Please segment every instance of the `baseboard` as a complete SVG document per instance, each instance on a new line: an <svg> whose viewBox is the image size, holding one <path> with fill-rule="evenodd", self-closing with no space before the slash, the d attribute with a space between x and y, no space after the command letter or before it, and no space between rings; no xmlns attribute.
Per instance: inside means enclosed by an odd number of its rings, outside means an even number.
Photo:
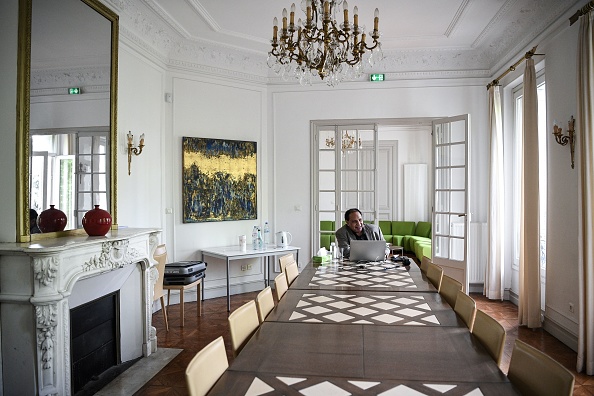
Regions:
<svg viewBox="0 0 594 396"><path fill-rule="evenodd" d="M259 291L264 288L263 280L259 280L257 281L253 281L237 284L230 285L230 295ZM226 297L227 294L226 285L214 286L209 286L207 283L204 292L204 300L221 297ZM197 300L197 287L184 291L184 302L193 302ZM173 305L179 304L180 299L179 296L179 291L173 290L171 293L171 298L168 304ZM155 313L161 309L159 300L153 302L152 312ZM167 303L167 298L165 295L166 305Z"/></svg>
<svg viewBox="0 0 594 396"><path fill-rule="evenodd" d="M570 348L576 353L578 349L578 337L570 332L570 331L555 321L548 317L545 317L543 324L543 329Z"/></svg>

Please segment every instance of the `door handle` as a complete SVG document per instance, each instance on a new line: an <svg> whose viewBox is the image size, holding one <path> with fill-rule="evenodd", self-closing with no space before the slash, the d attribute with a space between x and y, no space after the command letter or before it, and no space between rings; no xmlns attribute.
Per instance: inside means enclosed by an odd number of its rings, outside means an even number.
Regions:
<svg viewBox="0 0 594 396"><path fill-rule="evenodd" d="M459 214L458 217L466 217L466 214Z"/></svg>

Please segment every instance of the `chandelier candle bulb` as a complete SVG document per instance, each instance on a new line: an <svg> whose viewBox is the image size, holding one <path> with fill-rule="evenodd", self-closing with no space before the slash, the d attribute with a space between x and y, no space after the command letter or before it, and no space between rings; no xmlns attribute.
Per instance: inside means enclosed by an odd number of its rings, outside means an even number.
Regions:
<svg viewBox="0 0 594 396"><path fill-rule="evenodd" d="M292 3L290 11L290 25L292 29L294 26L295 7L295 3Z"/></svg>
<svg viewBox="0 0 594 396"><path fill-rule="evenodd" d="M274 44L277 42L278 28L278 21L276 17L274 17L273 22L273 42Z"/></svg>
<svg viewBox="0 0 594 396"><path fill-rule="evenodd" d="M343 3L344 17L344 21L345 29L347 28L348 24L348 2L345 0Z"/></svg>
<svg viewBox="0 0 594 396"><path fill-rule="evenodd" d="M283 34L286 34L287 26L287 12L286 8L283 8L282 14L283 28Z"/></svg>
<svg viewBox="0 0 594 396"><path fill-rule="evenodd" d="M358 26L358 8L359 7L355 6L353 11L354 15L354 27L357 28Z"/></svg>
<svg viewBox="0 0 594 396"><path fill-rule="evenodd" d="M377 32L379 23L379 10L380 9L376 8L374 14L374 32Z"/></svg>

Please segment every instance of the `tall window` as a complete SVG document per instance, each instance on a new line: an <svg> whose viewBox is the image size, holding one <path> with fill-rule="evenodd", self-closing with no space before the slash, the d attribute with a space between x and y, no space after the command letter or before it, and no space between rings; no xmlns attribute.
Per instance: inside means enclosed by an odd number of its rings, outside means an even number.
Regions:
<svg viewBox="0 0 594 396"><path fill-rule="evenodd" d="M540 72L537 78L538 122L539 165L539 216L541 287L541 307L544 311L545 303L546 257L547 215L547 165L546 96L546 86L544 73ZM514 144L513 205L514 219L520 219L521 191L522 142L523 114L523 85L521 84L513 89L514 107ZM520 222L514 220L513 265L519 268L520 246Z"/></svg>

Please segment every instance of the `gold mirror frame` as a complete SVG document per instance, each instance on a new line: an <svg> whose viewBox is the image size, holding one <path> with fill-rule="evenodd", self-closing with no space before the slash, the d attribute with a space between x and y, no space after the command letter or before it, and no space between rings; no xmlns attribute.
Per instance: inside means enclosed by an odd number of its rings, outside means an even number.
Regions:
<svg viewBox="0 0 594 396"><path fill-rule="evenodd" d="M84 233L84 229L75 229L66 231L31 235L29 231L29 204L30 196L29 175L30 135L29 131L30 101L30 85L32 0L19 0L18 50L17 69L17 95L16 178L16 228L17 242L27 242L37 240ZM110 204L109 210L113 222L112 229L117 229L117 93L119 26L119 16L97 0L80 0L111 22L111 55L110 78Z"/></svg>

